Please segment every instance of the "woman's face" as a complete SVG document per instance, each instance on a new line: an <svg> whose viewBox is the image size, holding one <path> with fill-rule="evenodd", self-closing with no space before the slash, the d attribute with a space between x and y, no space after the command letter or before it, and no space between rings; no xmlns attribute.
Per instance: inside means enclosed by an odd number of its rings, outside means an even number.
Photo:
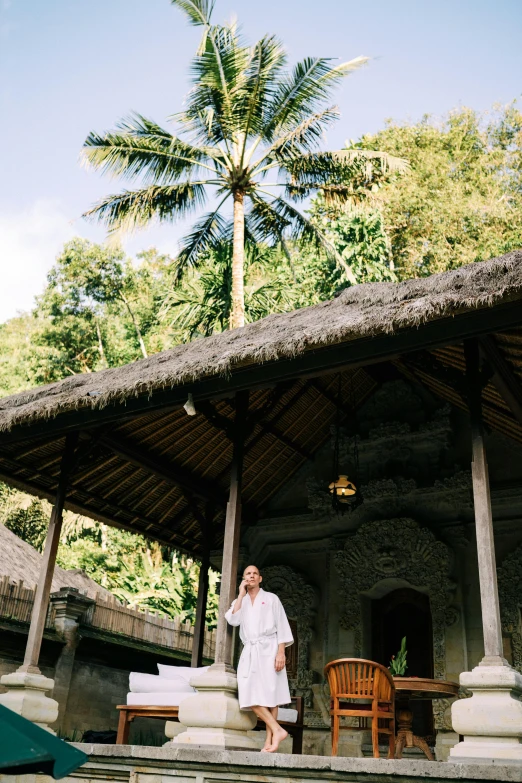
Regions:
<svg viewBox="0 0 522 783"><path fill-rule="evenodd" d="M244 570L243 578L246 583L248 589L254 588L260 585L262 578L258 570L255 566L249 566Z"/></svg>

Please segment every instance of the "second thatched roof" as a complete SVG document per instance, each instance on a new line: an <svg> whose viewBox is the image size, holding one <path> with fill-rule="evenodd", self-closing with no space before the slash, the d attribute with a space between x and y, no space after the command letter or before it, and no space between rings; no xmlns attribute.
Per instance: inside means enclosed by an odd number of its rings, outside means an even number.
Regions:
<svg viewBox="0 0 522 783"><path fill-rule="evenodd" d="M0 522L0 577L8 577L11 582L24 582L25 586L31 588L35 587L39 579L41 567L42 555L32 546L20 538ZM85 595L94 599L98 595L112 598L112 594L94 581L84 572L78 569L67 570L55 565L51 590L53 593L65 587L75 588Z"/></svg>

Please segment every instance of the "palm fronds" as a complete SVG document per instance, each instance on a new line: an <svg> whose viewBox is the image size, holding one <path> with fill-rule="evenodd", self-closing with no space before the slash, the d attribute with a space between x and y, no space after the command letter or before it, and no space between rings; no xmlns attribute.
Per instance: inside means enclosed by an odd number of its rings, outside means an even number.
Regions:
<svg viewBox="0 0 522 783"><path fill-rule="evenodd" d="M210 24L210 19L215 2L215 0L171 0L171 4L175 6L184 12L190 25L195 26L202 26Z"/></svg>
<svg viewBox="0 0 522 783"><path fill-rule="evenodd" d="M200 148L172 135L152 121L138 114L134 114L118 123L117 130L100 135L94 132L89 133L84 145L83 157L86 164L114 176L125 176L129 181L142 177L144 181L159 184L177 181L181 176L192 174L198 166L215 173L215 167L207 165L212 159L213 151Z"/></svg>
<svg viewBox="0 0 522 783"><path fill-rule="evenodd" d="M176 278L180 278L187 267L197 265L198 261L211 250L216 249L225 236L230 232L230 227L219 211L225 199L221 203L216 210L205 215L196 222L191 233L182 240L181 249L176 262Z"/></svg>
<svg viewBox="0 0 522 783"><path fill-rule="evenodd" d="M186 215L202 206L205 201L205 183L196 183L186 182L175 185L154 185L135 191L124 191L120 194L109 196L99 202L84 215L88 217L96 218L107 225L111 232L130 231L148 224L154 219L161 221L172 221L178 216Z"/></svg>
<svg viewBox="0 0 522 783"><path fill-rule="evenodd" d="M198 219L190 234L182 241L175 274L179 280L187 267L196 266L232 232L229 224L219 210L230 195L239 203L245 203L245 243L267 243L280 246L289 258L288 241L321 247L329 258L334 258L348 281L355 283L355 277L322 230L292 204L320 192L329 206L364 200L375 184L408 168L406 162L377 151L350 148L336 152L325 152L319 149L326 129L339 117L337 107L325 104L343 79L368 63L367 56L340 63L324 57L306 58L289 70L284 47L275 36L266 35L251 47L234 24L218 25L211 20L215 0L170 0L185 15L189 23L203 28L203 37L191 64L192 85L183 111L173 116L177 129L173 133L138 113L118 123L115 129L101 134L91 131L84 144L84 160L94 169L138 183L136 189L107 197L85 214L103 221L111 231L142 227L153 219L164 221L192 213L204 205L208 190L214 189L218 207ZM238 291L234 299L239 309L242 298L239 286L245 251L236 243L235 275ZM242 323L242 306L232 323Z"/></svg>

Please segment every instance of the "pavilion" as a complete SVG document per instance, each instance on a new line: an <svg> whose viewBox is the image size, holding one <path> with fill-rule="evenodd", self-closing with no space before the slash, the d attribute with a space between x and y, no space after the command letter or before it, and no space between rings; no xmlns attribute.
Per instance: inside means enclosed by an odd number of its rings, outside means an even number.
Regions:
<svg viewBox="0 0 522 783"><path fill-rule="evenodd" d="M204 735L205 743L224 748L251 748L249 715L240 712L235 697L234 640L222 617L236 592L238 569L252 558L264 568L266 585L279 593L296 625L299 644L292 685L309 707L310 752L325 753L328 731L321 669L334 657L387 655L386 640L375 629L386 628L399 599L425 613L429 655L418 663L438 679L460 678L464 697L435 710L435 729L448 740L451 761L522 763L522 640L520 620L521 589L522 447L522 250L490 261L472 264L443 274L398 283L367 284L347 289L331 301L293 312L269 316L243 328L200 339L120 368L76 376L0 400L0 480L54 502L23 667L1 679L8 691L0 701L42 724L53 724L53 701L44 695L53 682L39 674L38 659L64 508L163 542L202 560L193 664L201 654L207 570L211 561L222 569L215 665L198 689L199 708L179 717L187 728L176 740L181 751ZM334 454L334 467L355 477L363 501L344 514L335 513L328 488ZM492 448L494 480L490 491L485 445ZM494 535L505 556L497 574ZM393 592L395 604L381 602Z"/></svg>

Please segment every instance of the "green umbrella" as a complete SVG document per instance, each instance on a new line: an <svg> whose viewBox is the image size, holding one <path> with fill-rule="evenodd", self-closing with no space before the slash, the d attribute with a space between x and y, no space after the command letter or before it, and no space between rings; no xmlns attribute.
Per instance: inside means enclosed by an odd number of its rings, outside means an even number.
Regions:
<svg viewBox="0 0 522 783"><path fill-rule="evenodd" d="M70 745L4 706L0 704L0 774L10 774L43 773L51 776L56 779L63 778L82 765L88 760L88 755Z"/></svg>

